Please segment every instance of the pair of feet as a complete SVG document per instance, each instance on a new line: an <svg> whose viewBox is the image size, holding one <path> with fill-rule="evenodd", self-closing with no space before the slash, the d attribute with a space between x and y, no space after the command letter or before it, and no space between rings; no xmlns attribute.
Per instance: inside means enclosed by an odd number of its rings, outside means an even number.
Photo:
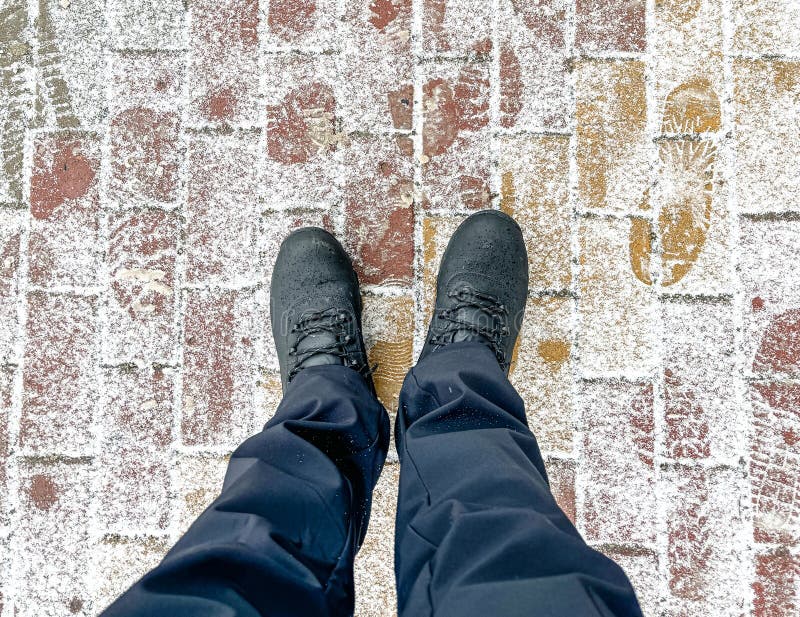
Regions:
<svg viewBox="0 0 800 617"><path fill-rule="evenodd" d="M338 241L326 231L312 226L293 231L282 243L274 268L271 287L271 320L284 391L291 380L305 368L322 365L343 365L360 373L374 390L361 329L361 298L357 276L348 256ZM528 290L528 268L527 253L519 226L512 218L498 211L486 210L472 215L463 222L452 236L442 259L438 275L435 308L419 361L451 343L473 341L487 345L494 353L502 369L507 373L522 320Z"/></svg>

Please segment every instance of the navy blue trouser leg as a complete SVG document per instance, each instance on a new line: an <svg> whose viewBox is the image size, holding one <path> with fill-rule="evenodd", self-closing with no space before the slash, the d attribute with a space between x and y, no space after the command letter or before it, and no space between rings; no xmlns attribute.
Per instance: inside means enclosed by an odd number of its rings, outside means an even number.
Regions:
<svg viewBox="0 0 800 617"><path fill-rule="evenodd" d="M243 443L232 455L221 495L197 520L162 561L105 611L104 617L142 616L199 617L257 616L284 617L349 616L354 612L353 559L366 531L373 488L383 466L389 439L389 417L358 373L339 365L306 368L292 381L275 416L261 432Z"/></svg>
<svg viewBox="0 0 800 617"><path fill-rule="evenodd" d="M635 596L623 572L614 563L587 546L552 498L537 443L526 424L523 404L486 346L467 342L438 351L412 369L403 387L398 422L398 448L402 465L398 508L395 563L400 617L476 617L641 615ZM353 610L353 558L366 530L372 489L383 465L388 439L388 417L358 374L342 366L306 368L292 383L274 418L233 454L220 497L203 513L161 563L105 611L105 617L168 615L206 617L260 616L281 617L350 616Z"/></svg>
<svg viewBox="0 0 800 617"><path fill-rule="evenodd" d="M641 616L634 591L621 568L586 544L551 495L543 462L535 438L527 426L523 403L501 370L491 350L479 343L453 344L429 356L409 372L401 392L397 434L401 465L395 546L395 567L400 617L524 617Z"/></svg>

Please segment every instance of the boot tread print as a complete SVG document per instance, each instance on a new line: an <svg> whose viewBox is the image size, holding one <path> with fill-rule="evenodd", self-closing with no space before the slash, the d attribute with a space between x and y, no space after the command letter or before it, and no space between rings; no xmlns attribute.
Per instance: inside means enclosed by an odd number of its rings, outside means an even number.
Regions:
<svg viewBox="0 0 800 617"><path fill-rule="evenodd" d="M657 236L661 249L661 285L665 287L676 284L686 276L697 261L706 242L712 214L714 171L717 155L714 132L719 131L721 124L720 102L709 81L701 77L686 82L673 90L667 97L662 120L659 153L661 172L658 184L660 207L655 234L651 223L645 219L632 219L629 242L631 266L636 277L644 284L653 285L652 260L654 249L652 240ZM650 211L651 191L647 189L639 206L642 211Z"/></svg>

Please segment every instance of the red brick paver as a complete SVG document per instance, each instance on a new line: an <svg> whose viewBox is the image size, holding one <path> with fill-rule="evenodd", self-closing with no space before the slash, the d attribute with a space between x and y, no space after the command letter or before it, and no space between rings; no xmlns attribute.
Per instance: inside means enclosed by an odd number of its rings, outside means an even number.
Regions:
<svg viewBox="0 0 800 617"><path fill-rule="evenodd" d="M788 616L800 611L800 185L797 120L800 97L800 8L793 0L491 0L225 0L221 2L166 0L9 0L0 12L0 554L0 616L94 615L161 556L219 490L228 454L271 416L280 399L280 383L269 333L269 273L284 235L300 225L321 225L337 233L351 253L364 286L366 338L380 395L394 415L401 381L422 343L439 261L450 233L469 212L491 206L512 213L521 223L530 255L530 299L511 375L549 466L553 493L589 542L616 559L631 576L647 616ZM392 538L398 469L393 451L377 490L369 533L357 563L357 617L393 616Z"/></svg>

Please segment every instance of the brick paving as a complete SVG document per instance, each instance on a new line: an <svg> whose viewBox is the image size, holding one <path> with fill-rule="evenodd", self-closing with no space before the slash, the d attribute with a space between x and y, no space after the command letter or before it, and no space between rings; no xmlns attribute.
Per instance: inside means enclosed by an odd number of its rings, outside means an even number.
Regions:
<svg viewBox="0 0 800 617"><path fill-rule="evenodd" d="M522 394L551 473L554 493L588 541L620 562L632 578L648 616L800 614L800 414L800 6L793 0L260 0L6 0L0 9L0 550L0 615L94 615L159 558L218 491L229 452L270 417L280 399L280 382L269 336L268 282L277 247L288 230L307 223L336 231L353 255L364 285L367 336L381 396L394 414L400 382L421 344L439 258L451 231L470 210L492 206L513 213L523 225L531 260L530 299L512 378ZM394 452L378 485L370 531L357 563L357 617L393 615L392 528L398 469Z"/></svg>

